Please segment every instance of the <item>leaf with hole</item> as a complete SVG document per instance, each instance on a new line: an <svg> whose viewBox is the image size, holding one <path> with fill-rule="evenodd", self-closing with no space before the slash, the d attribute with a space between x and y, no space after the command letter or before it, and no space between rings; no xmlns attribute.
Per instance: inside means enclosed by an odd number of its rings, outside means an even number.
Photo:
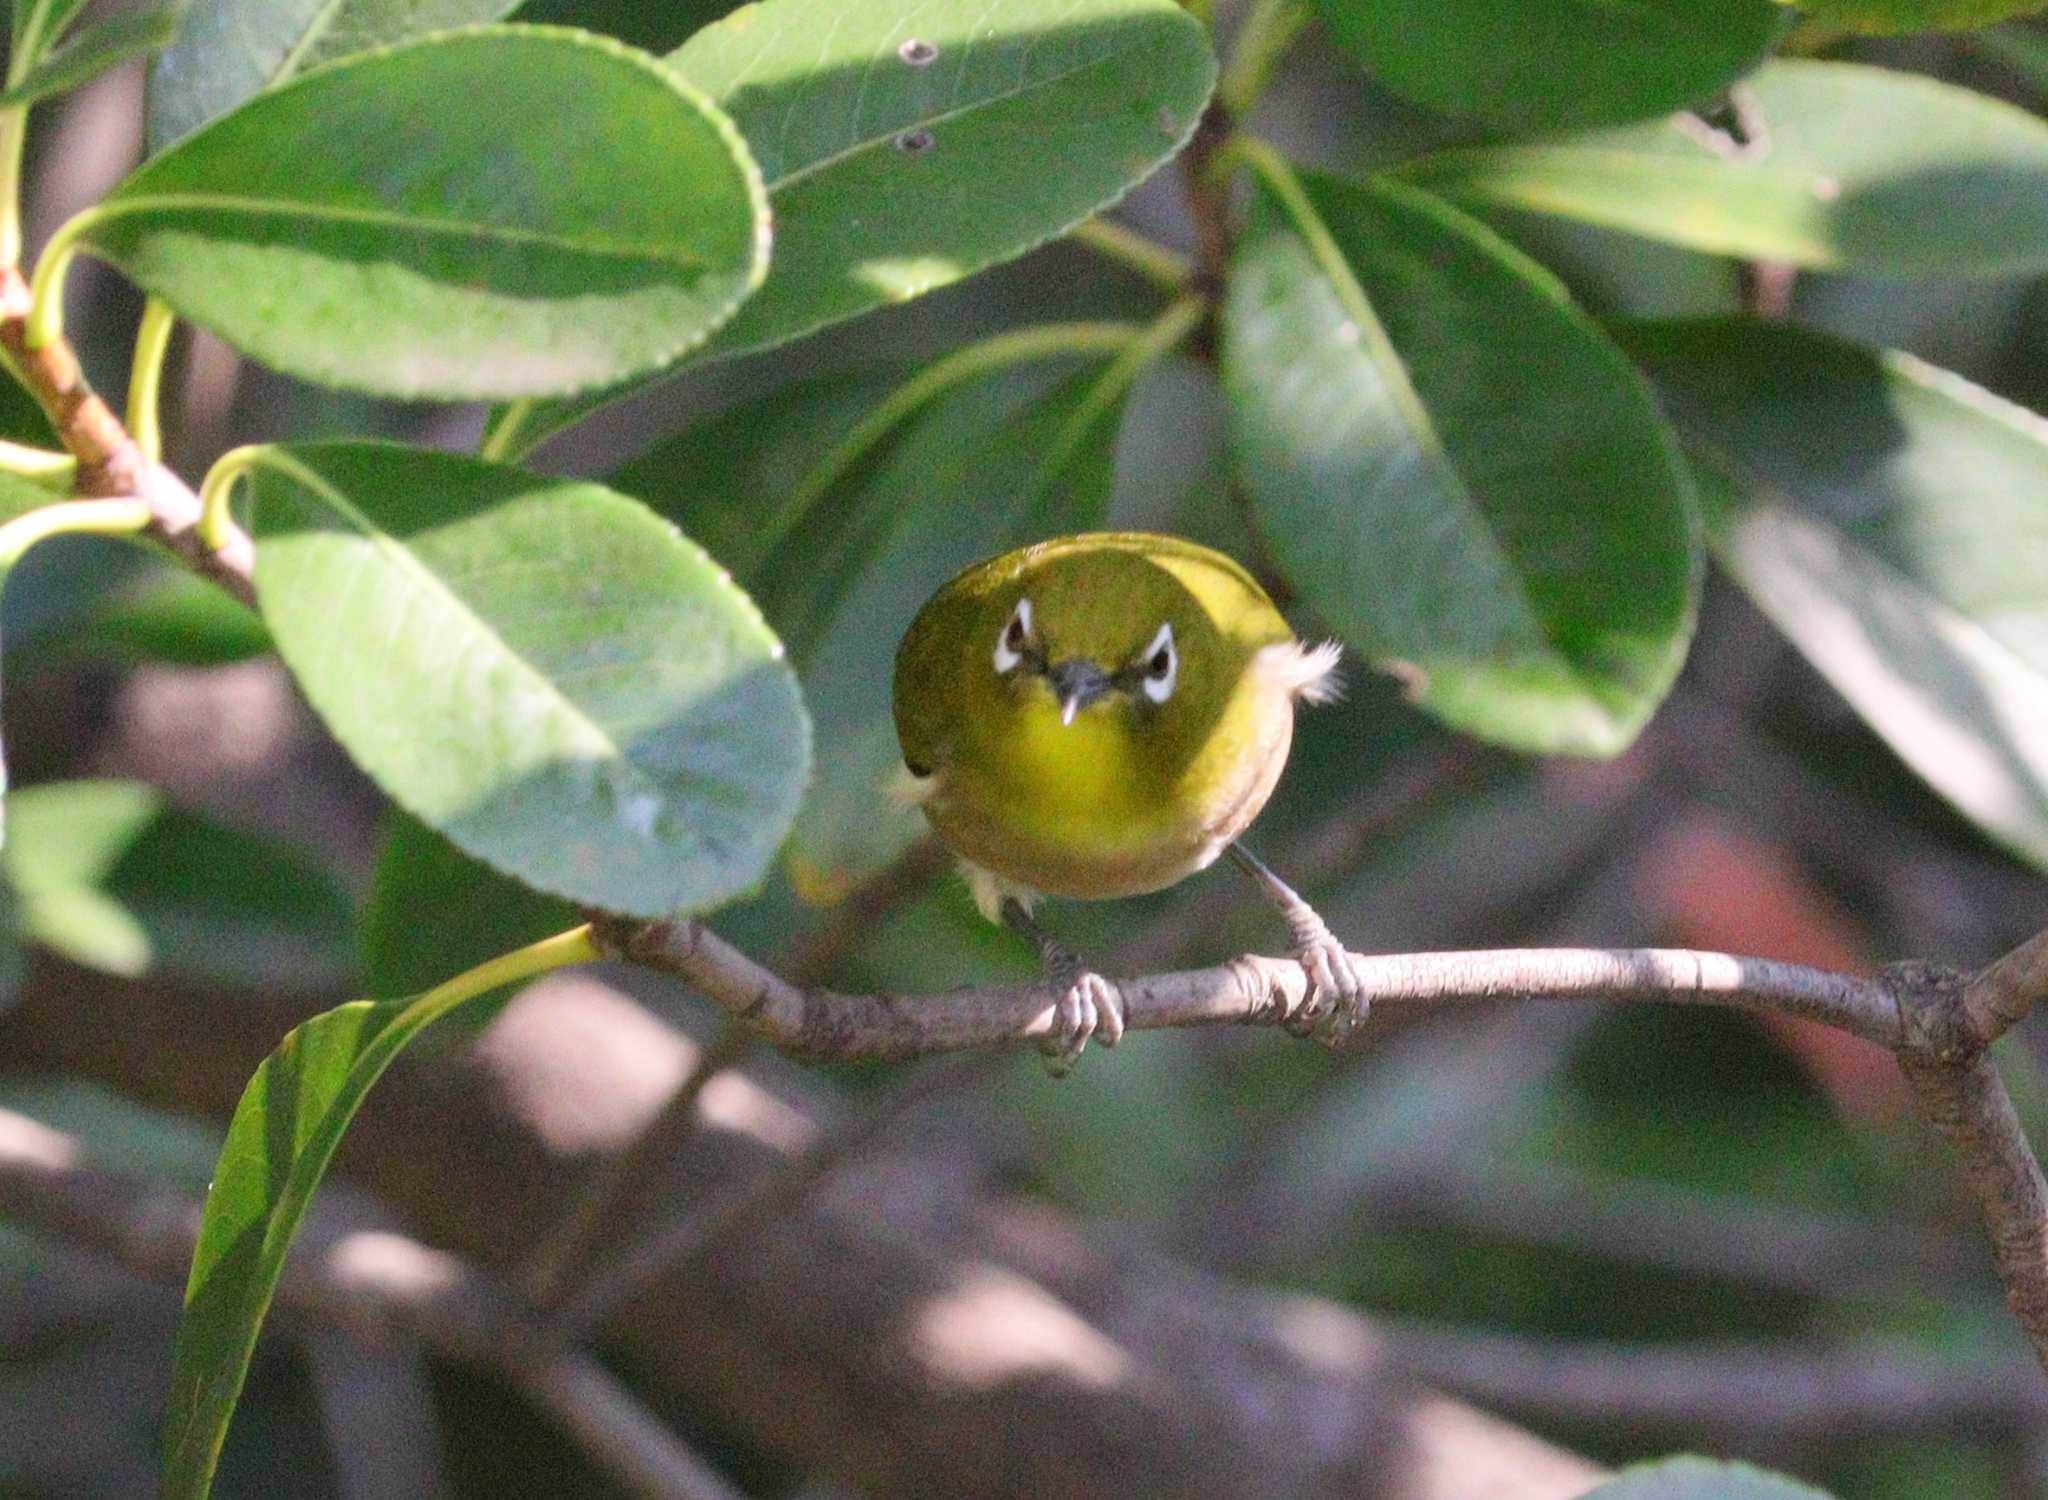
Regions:
<svg viewBox="0 0 2048 1500"><path fill-rule="evenodd" d="M322 63L433 32L500 19L518 7L518 0L180 0L187 14L181 39L153 63L149 77L146 118L148 147L153 154L268 88L274 88Z"/></svg>
<svg viewBox="0 0 2048 1500"><path fill-rule="evenodd" d="M1714 555L1815 667L1920 776L1993 837L2038 866L2048 867L2048 421L1904 354L1873 352L1791 327L1731 319L1638 325L1622 330L1624 346L1645 366L1707 480L1702 486Z"/></svg>
<svg viewBox="0 0 2048 1500"><path fill-rule="evenodd" d="M349 971L350 902L334 876L286 846L171 806L160 792L138 781L81 780L39 784L15 790L6 798L6 839L0 862L19 902L18 923L22 937L85 967L130 978L157 975L254 987L324 987L339 983Z"/></svg>
<svg viewBox="0 0 2048 1500"><path fill-rule="evenodd" d="M2048 270L2048 123L2007 103L1922 76L1835 62L1783 61L1764 68L1747 86L1753 149L1732 156L1702 143L1714 137L1698 124L1660 122L1562 140L1446 151L1421 158L1404 169L1406 179L1463 205L1519 209L1569 218L1716 254L1877 275L2014 275Z"/></svg>
<svg viewBox="0 0 2048 1500"><path fill-rule="evenodd" d="M1651 117L1706 100L1760 64L1789 21L1789 9L1771 0L1637 0L1627 5L1594 0L1316 0L1316 7L1335 40L1387 87L1426 107L1512 131L1554 130Z"/></svg>
<svg viewBox="0 0 2048 1500"><path fill-rule="evenodd" d="M597 387L669 362L720 326L758 281L766 262L766 205L751 157L725 117L654 58L582 33L498 25L437 35L331 64L251 100L147 163L61 230L56 244L101 255L187 318L255 358L303 378L402 398L508 399Z"/></svg>
<svg viewBox="0 0 2048 1500"><path fill-rule="evenodd" d="M763 0L703 29L668 60L731 116L762 163L775 223L774 259L767 281L732 323L693 357L699 361L752 352L879 307L900 303L1032 249L1113 203L1180 151L1208 100L1216 68L1203 28L1169 0L903 0L847 5L838 0ZM624 392L613 391L552 405L528 415L521 443L526 449Z"/></svg>
<svg viewBox="0 0 2048 1500"><path fill-rule="evenodd" d="M809 726L782 649L749 599L701 549L639 503L593 483L531 475L450 455L369 442L258 449L248 470L258 603L282 656L317 711L360 766L402 806L470 854L534 888L608 910L654 918L714 906L750 887L764 872L794 813L809 764Z"/></svg>
<svg viewBox="0 0 2048 1500"><path fill-rule="evenodd" d="M1628 744L1672 683L1691 635L1700 573L1687 483L1674 445L1638 375L1548 274L1463 214L1397 183L1353 184L1307 173L1289 201L1262 189L1234 265L1224 312L1222 363L1236 456L1272 557L1309 606L1370 660L1394 663L1420 704L1453 725L1522 749L1613 755Z"/></svg>

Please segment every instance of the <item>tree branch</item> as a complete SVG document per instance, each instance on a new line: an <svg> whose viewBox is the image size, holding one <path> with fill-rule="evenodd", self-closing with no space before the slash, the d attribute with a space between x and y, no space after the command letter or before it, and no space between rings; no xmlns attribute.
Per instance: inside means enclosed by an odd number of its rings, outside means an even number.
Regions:
<svg viewBox="0 0 2048 1500"><path fill-rule="evenodd" d="M135 497L148 504L153 519L144 534L161 543L187 565L245 603L253 603L253 543L238 527L219 551L201 541L196 531L201 509L197 494L173 471L146 453L112 410L89 386L70 340L60 337L38 349L29 348L25 326L31 304L30 286L16 267L0 268L0 351L78 462L74 491L81 498Z"/></svg>

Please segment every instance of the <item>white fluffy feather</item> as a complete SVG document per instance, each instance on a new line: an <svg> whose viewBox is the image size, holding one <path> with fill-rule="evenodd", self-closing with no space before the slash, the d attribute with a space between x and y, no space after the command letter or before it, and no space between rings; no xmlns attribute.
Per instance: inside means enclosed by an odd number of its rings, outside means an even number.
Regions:
<svg viewBox="0 0 2048 1500"><path fill-rule="evenodd" d="M1294 699L1312 704L1326 704L1341 698L1343 686L1338 667L1342 648L1336 640L1325 640L1311 647L1292 641L1264 647L1255 658L1255 669L1271 675Z"/></svg>
<svg viewBox="0 0 2048 1500"><path fill-rule="evenodd" d="M987 920L1000 925L1002 921L1002 905L1005 899L1015 899L1029 916L1043 893L1011 880L965 859L960 859L959 865L976 906Z"/></svg>

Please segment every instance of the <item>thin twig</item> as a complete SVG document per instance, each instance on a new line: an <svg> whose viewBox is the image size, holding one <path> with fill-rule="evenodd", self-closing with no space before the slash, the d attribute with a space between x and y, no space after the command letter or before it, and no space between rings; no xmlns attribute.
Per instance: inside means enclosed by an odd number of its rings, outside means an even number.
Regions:
<svg viewBox="0 0 2048 1500"><path fill-rule="evenodd" d="M1510 1411L1598 1423L1711 1429L1756 1441L1801 1439L1835 1443L1918 1433L2000 1433L2035 1428L2048 1419L2048 1388L2011 1360L1940 1358L1897 1344L1866 1342L1839 1348L1793 1343L1652 1346L1553 1341L1396 1321L1374 1321L1390 1355L1422 1381Z"/></svg>
<svg viewBox="0 0 2048 1500"><path fill-rule="evenodd" d="M17 268L0 268L0 349L78 463L74 490L82 498L136 497L149 505L154 521L144 534L163 544L195 571L213 580L243 602L253 602L253 545L246 533L234 528L218 551L202 542L196 533L201 509L197 494L169 468L149 456L87 382L72 346L63 336L33 351L27 346L26 323L31 304L29 287Z"/></svg>
<svg viewBox="0 0 2048 1500"><path fill-rule="evenodd" d="M1563 948L1352 956L1373 1007L1522 998L1699 1004L1796 1016L1832 1025L1894 1049L1902 1044L1898 1000L1887 982L1770 961L1690 950ZM1002 1043L1034 1042L1056 1025L1051 997L1040 984L999 985L919 995L881 993L857 996L789 984L693 919L649 922L608 918L596 924L595 941L614 955L678 976L785 1052L811 1059L904 1058ZM1213 968L1116 980L1131 1030L1226 1023L1281 1024L1305 1004L1309 980L1298 961L1248 955Z"/></svg>
<svg viewBox="0 0 2048 1500"><path fill-rule="evenodd" d="M397 1234L336 1225L318 1210L291 1254L276 1297L280 1310L367 1336L414 1335L444 1355L497 1370L576 1436L591 1459L643 1500L730 1500L734 1493L584 1353L557 1349L502 1290L464 1262ZM99 1251L140 1276L174 1289L184 1286L200 1220L197 1200L80 1166L76 1142L23 1116L0 1109L0 1217Z"/></svg>

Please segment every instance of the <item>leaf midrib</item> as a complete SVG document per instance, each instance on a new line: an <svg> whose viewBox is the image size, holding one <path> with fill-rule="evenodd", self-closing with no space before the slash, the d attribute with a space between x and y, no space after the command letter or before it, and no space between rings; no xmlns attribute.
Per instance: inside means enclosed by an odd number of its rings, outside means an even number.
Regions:
<svg viewBox="0 0 2048 1500"><path fill-rule="evenodd" d="M271 467L309 490L383 554L397 570L468 622L477 637L564 711L564 715L593 736L609 756L644 780L645 775L604 728L589 717L578 704L561 693L554 681L517 651L456 592L413 553L376 524L315 469L275 449L265 449L254 460L258 466Z"/></svg>
<svg viewBox="0 0 2048 1500"><path fill-rule="evenodd" d="M489 240L514 245L532 245L621 260L652 260L708 272L714 263L698 255L641 246L592 243L533 230L485 222L466 223L396 213L389 211L305 203L294 200L207 193L144 193L110 199L80 218L76 232L87 237L95 225L135 214L214 211L253 217L308 218L339 223L366 224L419 233Z"/></svg>

